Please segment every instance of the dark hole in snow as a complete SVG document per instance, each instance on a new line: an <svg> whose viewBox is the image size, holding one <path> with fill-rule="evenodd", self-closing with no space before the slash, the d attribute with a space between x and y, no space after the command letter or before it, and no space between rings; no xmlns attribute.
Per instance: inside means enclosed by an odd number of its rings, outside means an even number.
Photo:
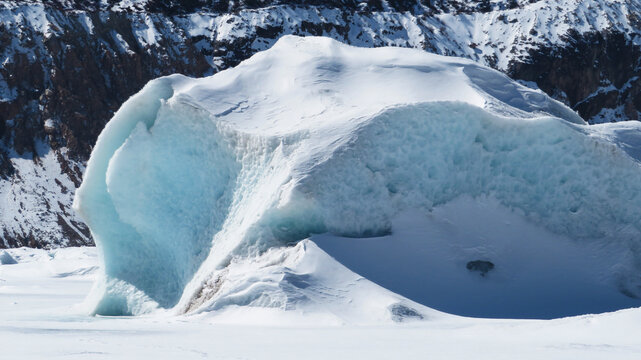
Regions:
<svg viewBox="0 0 641 360"><path fill-rule="evenodd" d="M479 271L481 276L485 276L489 271L493 270L495 266L492 262L488 261L479 260L475 260L473 261L469 261L466 266L467 269L471 271Z"/></svg>
<svg viewBox="0 0 641 360"><path fill-rule="evenodd" d="M392 316L392 320L396 322L402 322L408 320L421 320L425 317L417 311L404 305L400 304L394 304L389 309Z"/></svg>
<svg viewBox="0 0 641 360"><path fill-rule="evenodd" d="M372 229L365 229L359 232L346 232L338 233L339 236L347 238L374 238L388 236L392 234L392 230L391 225L385 224L380 227Z"/></svg>

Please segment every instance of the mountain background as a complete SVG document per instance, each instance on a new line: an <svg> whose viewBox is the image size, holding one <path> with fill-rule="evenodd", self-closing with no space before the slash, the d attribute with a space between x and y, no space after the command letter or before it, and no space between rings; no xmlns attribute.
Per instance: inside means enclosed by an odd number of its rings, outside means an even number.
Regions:
<svg viewBox="0 0 641 360"><path fill-rule="evenodd" d="M70 1L0 1L0 247L54 247L93 244L88 228L71 208L74 190L80 185L86 161L101 130L121 104L153 78L174 73L197 77L207 76L235 65L257 52L268 48L284 34L327 36L352 45L367 47L389 46L412 47L439 54L469 58L499 70L528 86L540 89L575 110L590 124L638 119L641 108L641 3L635 0L589 1L561 0L524 0L342 1L338 0L282 1L180 1L166 0Z"/></svg>

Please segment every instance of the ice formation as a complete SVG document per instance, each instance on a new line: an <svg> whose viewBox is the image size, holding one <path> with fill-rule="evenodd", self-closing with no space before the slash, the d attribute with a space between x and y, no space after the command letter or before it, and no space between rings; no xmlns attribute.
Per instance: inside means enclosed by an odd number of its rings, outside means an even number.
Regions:
<svg viewBox="0 0 641 360"><path fill-rule="evenodd" d="M4 251L0 252L0 265L10 265L17 264L17 262L8 252Z"/></svg>
<svg viewBox="0 0 641 360"><path fill-rule="evenodd" d="M398 226L429 223L430 213L461 199L489 199L503 213L513 214L551 239L540 239L553 250L587 249L582 264L595 267L579 280L610 289L613 297L632 299L641 295L639 272L641 268L641 170L633 149L641 127L628 124L626 129L586 126L574 112L540 92L523 87L498 72L466 60L435 55L416 50L393 48L366 49L351 47L326 38L286 36L269 49L228 70L198 80L176 75L154 80L121 107L99 137L74 204L91 229L102 256L104 273L92 292L94 311L100 314L137 314L168 307L177 312L215 310L236 305L276 307L286 309L325 309L348 318L359 312L382 318L423 318L427 309L367 281L337 263L314 243L313 233L342 239L375 237L380 241L394 241L394 235L408 230ZM461 254L482 246L502 231L495 227L467 245L456 235L441 245L459 249ZM495 252L496 274L511 256L509 251ZM423 245L438 243L428 233L409 232ZM549 286L564 286L563 280L554 284L536 283L536 292L543 297ZM401 221L408 212L424 216L414 222ZM429 294L410 298L430 306L430 298ZM511 246L538 247L502 237ZM518 271L504 280L508 285L520 281ZM393 268L385 276L392 279L400 273ZM589 257L596 254L603 260L591 262ZM545 268L545 253L537 257ZM402 257L393 266L403 268ZM553 247L556 238L565 245ZM447 291L447 285L433 291Z"/></svg>

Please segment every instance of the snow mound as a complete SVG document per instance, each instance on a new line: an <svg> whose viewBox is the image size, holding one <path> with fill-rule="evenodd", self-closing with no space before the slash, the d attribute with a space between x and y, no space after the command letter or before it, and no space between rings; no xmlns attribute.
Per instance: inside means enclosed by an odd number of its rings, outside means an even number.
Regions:
<svg viewBox="0 0 641 360"><path fill-rule="evenodd" d="M9 252L3 251L0 254L0 264L3 265L11 265L19 263L8 253Z"/></svg>
<svg viewBox="0 0 641 360"><path fill-rule="evenodd" d="M415 50L392 48L364 49L346 46L330 39L287 37L232 69L199 80L176 75L154 80L122 106L101 134L90 159L82 186L77 191L74 207L87 222L101 252L104 273L92 293L95 314L138 314L168 307L177 312L216 310L237 306L254 306L329 312L345 319L363 319L359 311L381 320L420 319L432 311L367 281L340 265L308 239L313 233L352 238L386 237L399 231L397 218L408 211L428 213L462 197L495 199L497 206L517 213L530 224L582 247L594 249L608 259L582 280L608 287L615 296L641 296L638 273L641 268L641 168L628 152L597 129L588 128L575 113L542 93L517 84L500 73L466 60L439 56ZM543 294L557 284L535 283L537 293ZM432 305L428 291L426 296L410 297L426 305ZM419 241L427 246L434 241L425 235ZM391 269L387 276L392 279L402 273ZM451 246L462 246L454 235ZM403 267L402 258L394 266Z"/></svg>

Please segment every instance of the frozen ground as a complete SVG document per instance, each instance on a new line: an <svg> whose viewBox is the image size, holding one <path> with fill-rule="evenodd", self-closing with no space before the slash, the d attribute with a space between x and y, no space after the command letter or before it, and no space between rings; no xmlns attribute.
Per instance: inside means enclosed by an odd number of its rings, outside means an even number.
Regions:
<svg viewBox="0 0 641 360"><path fill-rule="evenodd" d="M360 326L307 316L300 313L271 309L229 309L217 315L206 315L171 317L160 314L138 317L93 317L83 315L81 303L92 285L96 273L97 257L94 248L70 248L52 251L17 249L8 251L19 263L15 265L0 265L0 358L9 359L258 359L468 359L639 359L641 355L641 342L638 335L641 330L641 309L631 309L610 313L552 320L497 320L466 318L437 314L428 320L396 324Z"/></svg>

